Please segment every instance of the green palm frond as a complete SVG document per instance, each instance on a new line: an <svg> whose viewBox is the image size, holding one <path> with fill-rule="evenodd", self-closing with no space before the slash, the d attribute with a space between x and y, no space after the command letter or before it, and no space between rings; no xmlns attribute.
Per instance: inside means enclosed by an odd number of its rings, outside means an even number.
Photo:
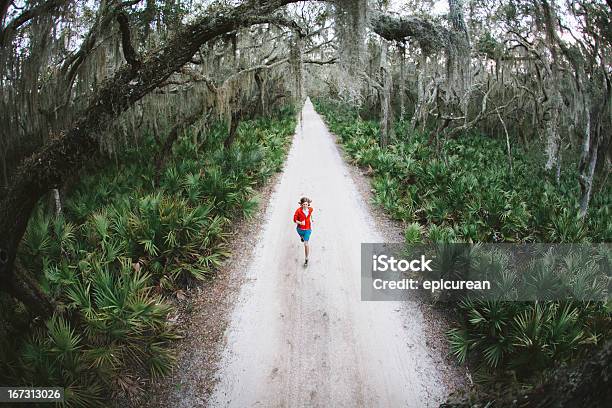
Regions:
<svg viewBox="0 0 612 408"><path fill-rule="evenodd" d="M25 248L29 256L34 257L41 257L49 254L51 247L50 227L51 219L40 211L31 218L21 243Z"/></svg>
<svg viewBox="0 0 612 408"><path fill-rule="evenodd" d="M92 214L90 222L91 222L92 231L100 242L102 242L108 239L110 235L110 227L111 223L108 214L107 210L101 210Z"/></svg>
<svg viewBox="0 0 612 408"><path fill-rule="evenodd" d="M470 348L470 342L467 330L452 329L447 332L447 337L449 341L451 353L452 353L460 364L464 364L467 360L468 355Z"/></svg>

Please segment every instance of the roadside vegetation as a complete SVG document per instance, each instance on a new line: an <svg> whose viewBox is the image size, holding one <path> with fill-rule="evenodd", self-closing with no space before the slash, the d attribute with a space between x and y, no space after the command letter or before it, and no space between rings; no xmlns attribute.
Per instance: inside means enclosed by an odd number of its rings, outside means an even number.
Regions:
<svg viewBox="0 0 612 408"><path fill-rule="evenodd" d="M228 229L239 217L251 217L258 206L256 189L274 173L280 171L295 124L293 109L286 109L272 119L259 119L241 122L231 148L222 147L228 131L221 123L204 132L187 131L176 143L158 182L154 164L148 159L156 154L156 144L152 137L145 137L138 148L125 149L117 158L90 166L88 174L65 195L64 212L55 216L53 206L39 205L30 221L18 255L18 264L32 273L57 306L54 315L24 337L30 326L27 310L7 296L1 295L0 322L0 380L3 385L50 385L66 387L66 406L107 406L109 395L133 395L138 393L144 378L165 375L171 368L174 360L170 343L177 338L172 319L175 314L173 303L169 301L176 291L209 279L227 254L225 243Z"/></svg>
<svg viewBox="0 0 612 408"><path fill-rule="evenodd" d="M474 132L446 140L438 154L433 143L428 143L430 134L409 130L409 123L396 121L394 141L388 147L380 147L378 142L379 126L375 120L361 120L356 109L331 100L317 100L314 107L324 116L331 131L339 136L345 150L355 164L368 170L371 176L376 202L388 211L391 216L406 223L406 238L409 242L457 240L464 242L610 242L612 238L612 209L609 204L612 193L612 184L597 184L588 218L582 221L577 214L579 191L576 163L570 164L562 171L559 184L549 178L542 165L542 149L514 147L513 153L513 170L509 170L507 154L503 140L493 138Z"/></svg>
<svg viewBox="0 0 612 408"><path fill-rule="evenodd" d="M538 242L555 243L587 243L610 242L612 238L611 208L612 185L596 183L600 189L593 197L588 218L581 219L577 217L579 190L576 181L576 163L565 165L558 184L548 178L541 165L542 157L519 147L513 149L513 168L510 172L504 142L475 132L447 140L437 152L428 134L410 131L404 122L395 122L394 137L386 147L378 146L379 128L377 121L361 119L357 109L337 101L318 99L314 106L324 117L331 131L337 135L350 160L371 176L375 202L382 207L394 218L405 223L405 244L476 242L524 243ZM440 307L451 307L455 326L447 334L451 352L459 363L468 363L473 370L475 381L489 384L503 380L530 385L538 381L556 364L587 356L612 335L612 309L610 303L567 301L518 302L483 300L464 296ZM589 274L588 262L610 271L612 256L608 248L584 264L581 259L564 259L565 263L546 265L539 275L542 286L551 281L550 274L560 267L572 278L571 285L584 284L586 290L594 290ZM507 257L492 258L488 269L499 271L501 276L510 271ZM609 289L605 285L597 290Z"/></svg>

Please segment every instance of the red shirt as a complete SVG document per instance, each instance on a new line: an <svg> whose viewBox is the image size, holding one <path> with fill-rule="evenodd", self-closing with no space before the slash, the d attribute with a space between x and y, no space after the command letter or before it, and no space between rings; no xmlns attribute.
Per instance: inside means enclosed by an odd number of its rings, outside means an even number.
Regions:
<svg viewBox="0 0 612 408"><path fill-rule="evenodd" d="M311 228L311 216L313 211L313 207L309 207L309 212L307 218L303 211L301 207L300 207L295 211L293 219L294 222L299 221L305 221L305 225L298 225L297 227L303 230L310 230Z"/></svg>

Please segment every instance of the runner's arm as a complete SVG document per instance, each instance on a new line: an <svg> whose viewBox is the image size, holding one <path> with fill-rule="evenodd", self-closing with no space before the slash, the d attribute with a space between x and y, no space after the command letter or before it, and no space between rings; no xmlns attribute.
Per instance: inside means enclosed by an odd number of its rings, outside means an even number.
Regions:
<svg viewBox="0 0 612 408"><path fill-rule="evenodd" d="M298 225L304 225L305 223L305 221L300 221L297 219L298 215L298 213L299 209L294 213L293 222L296 223Z"/></svg>

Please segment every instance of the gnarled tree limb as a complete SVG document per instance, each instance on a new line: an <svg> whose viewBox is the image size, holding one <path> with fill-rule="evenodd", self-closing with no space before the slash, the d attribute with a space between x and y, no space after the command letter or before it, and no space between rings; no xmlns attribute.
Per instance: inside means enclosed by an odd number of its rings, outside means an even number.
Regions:
<svg viewBox="0 0 612 408"><path fill-rule="evenodd" d="M142 64L138 55L134 49L132 43L131 39L131 35L128 16L125 12L122 11L117 14L117 19L121 35L122 48L124 56L129 65L130 65L135 69L139 69Z"/></svg>
<svg viewBox="0 0 612 408"><path fill-rule="evenodd" d="M442 26L437 25L426 19L412 16L406 17L397 17L381 13L374 13L370 20L371 25L374 32L387 40L392 41L401 42L416 41L425 54L432 54L447 48L454 41L452 33Z"/></svg>
<svg viewBox="0 0 612 408"><path fill-rule="evenodd" d="M149 53L142 60L142 69L136 70L128 65L122 67L110 78L104 81L81 116L61 136L50 141L24 162L17 171L5 196L0 202L0 248L6 261L0 269L0 288L9 292L25 304L30 304L37 300L27 294L32 291L17 291L13 281L18 278L13 267L18 246L24 234L31 214L37 202L50 189L58 187L69 175L77 173L86 163L99 156L99 141L97 137L111 121L161 84L173 73L191 60L202 44L212 39L246 25L257 16L269 15L280 7L298 0L270 0L258 1L250 0L222 13L204 16L184 27L162 47ZM48 315L43 307L39 313ZM56 4L59 0L47 3Z"/></svg>

